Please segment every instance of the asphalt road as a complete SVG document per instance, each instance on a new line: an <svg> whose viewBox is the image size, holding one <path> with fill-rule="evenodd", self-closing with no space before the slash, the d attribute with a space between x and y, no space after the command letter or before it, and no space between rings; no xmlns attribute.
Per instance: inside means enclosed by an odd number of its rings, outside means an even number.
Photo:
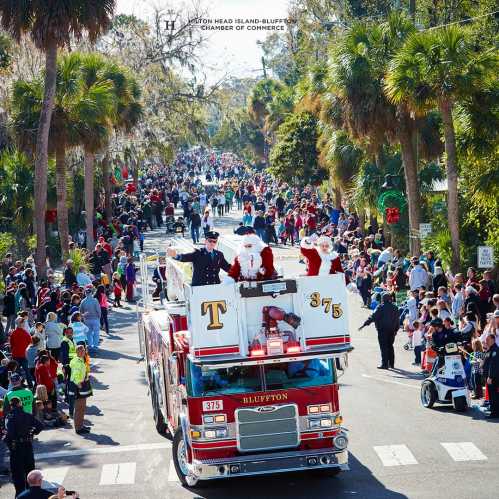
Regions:
<svg viewBox="0 0 499 499"><path fill-rule="evenodd" d="M36 462L49 480L79 491L82 498L120 499L141 497L149 499L180 498L302 498L317 497L387 499L432 499L436 497L459 499L497 499L499 495L499 424L485 420L477 407L461 415L446 407L425 410L419 402L419 386L422 378L412 366L412 353L402 350L406 339L401 332L397 337L395 370L381 371L376 369L379 359L375 330L372 326L358 333L357 328L368 315L357 296L350 296L350 329L355 349L349 359L349 367L340 381L340 397L345 426L349 429L350 470L335 478L313 476L306 472L214 482L192 490L183 488L174 474L170 442L156 433L142 364L139 359L135 310L131 306L111 313L111 337L105 337L92 368L94 395L90 400L86 418L93 431L85 437L76 436L70 427L42 432L36 443ZM275 251L286 274L302 272L304 267L295 258L296 250L286 249ZM159 230L146 236L147 253L164 250L166 237ZM219 230L228 231L235 225L235 218L227 218L215 224ZM5 482L0 490L0 499L14 497L14 488Z"/></svg>

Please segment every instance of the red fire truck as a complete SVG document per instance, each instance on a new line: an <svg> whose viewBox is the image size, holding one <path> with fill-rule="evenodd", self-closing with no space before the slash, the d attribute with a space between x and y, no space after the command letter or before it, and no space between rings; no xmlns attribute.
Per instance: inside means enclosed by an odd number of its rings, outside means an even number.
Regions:
<svg viewBox="0 0 499 499"><path fill-rule="evenodd" d="M347 438L340 409L337 371L345 369L347 352L352 350L348 331L346 290L343 275L303 277L270 281L190 287L184 265L168 258L168 302L158 310L153 310L147 302L139 318L139 338L144 357L156 428L173 439L173 459L178 476L183 485L194 486L198 481L278 472L319 470L332 474L348 469Z"/></svg>

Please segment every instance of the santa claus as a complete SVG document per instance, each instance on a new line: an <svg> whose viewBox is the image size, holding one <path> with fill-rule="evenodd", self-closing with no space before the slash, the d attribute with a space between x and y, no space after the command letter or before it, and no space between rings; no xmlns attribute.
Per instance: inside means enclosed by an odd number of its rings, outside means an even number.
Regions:
<svg viewBox="0 0 499 499"><path fill-rule="evenodd" d="M243 237L241 245L228 273L229 277L236 281L257 281L269 280L275 278L277 274L274 267L272 250L255 234L248 234Z"/></svg>
<svg viewBox="0 0 499 499"><path fill-rule="evenodd" d="M301 243L301 252L308 262L307 275L309 276L326 275L338 273L343 273L343 270L339 254L332 250L332 240L327 236L319 236L315 235L309 238L304 238Z"/></svg>

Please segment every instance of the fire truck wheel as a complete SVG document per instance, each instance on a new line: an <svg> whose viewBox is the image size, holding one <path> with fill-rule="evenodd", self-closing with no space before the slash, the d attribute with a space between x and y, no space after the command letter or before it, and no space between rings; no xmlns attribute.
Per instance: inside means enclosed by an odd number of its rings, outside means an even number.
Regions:
<svg viewBox="0 0 499 499"><path fill-rule="evenodd" d="M172 447L172 452L174 464L177 475L183 486L189 487L187 480L188 471L187 462L187 449L185 448L185 444L181 427L179 426L174 436Z"/></svg>

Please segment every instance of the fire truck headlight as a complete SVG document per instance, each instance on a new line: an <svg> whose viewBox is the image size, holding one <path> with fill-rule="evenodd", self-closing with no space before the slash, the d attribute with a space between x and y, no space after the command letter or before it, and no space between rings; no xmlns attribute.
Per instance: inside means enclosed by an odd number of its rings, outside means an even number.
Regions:
<svg viewBox="0 0 499 499"><path fill-rule="evenodd" d="M346 448L348 444L348 439L343 435L339 435L333 438L333 443L336 448L340 450L342 450Z"/></svg>
<svg viewBox="0 0 499 499"><path fill-rule="evenodd" d="M320 428L321 424L320 420L318 419L310 419L309 422L309 428L312 429Z"/></svg>
<svg viewBox="0 0 499 499"><path fill-rule="evenodd" d="M318 405L311 405L309 406L308 407L308 414L316 414L320 412L320 406Z"/></svg>
<svg viewBox="0 0 499 499"><path fill-rule="evenodd" d="M210 415L209 416L205 415L204 417L203 415L203 420L204 424L212 424L214 421L214 416Z"/></svg>
<svg viewBox="0 0 499 499"><path fill-rule="evenodd" d="M334 421L336 425L340 425L343 421L343 419L341 415L337 415L339 416L336 416Z"/></svg>
<svg viewBox="0 0 499 499"><path fill-rule="evenodd" d="M332 422L331 418L322 418L320 421L320 426L323 427L330 427L332 426Z"/></svg>
<svg viewBox="0 0 499 499"><path fill-rule="evenodd" d="M204 433L204 437L208 439L212 439L216 438L216 431L214 430L206 430Z"/></svg>
<svg viewBox="0 0 499 499"><path fill-rule="evenodd" d="M191 430L191 436L193 439L197 439L201 437L201 432L196 430Z"/></svg>
<svg viewBox="0 0 499 499"><path fill-rule="evenodd" d="M215 415L214 419L215 421L215 423L225 423L226 421L226 416L225 414L221 414L219 415Z"/></svg>

